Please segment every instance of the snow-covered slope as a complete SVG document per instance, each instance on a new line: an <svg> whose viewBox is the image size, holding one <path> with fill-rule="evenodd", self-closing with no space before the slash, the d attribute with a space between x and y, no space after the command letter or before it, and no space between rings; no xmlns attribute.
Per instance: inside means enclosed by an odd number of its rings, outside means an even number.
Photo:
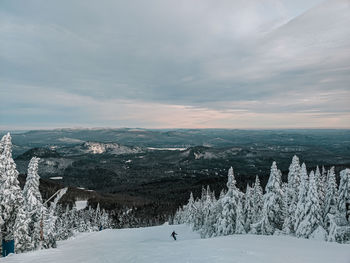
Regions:
<svg viewBox="0 0 350 263"><path fill-rule="evenodd" d="M130 147L122 145L115 143L110 143L90 142L86 142L81 146L85 152L96 154L108 153L117 155L122 154L133 154L142 152L142 149L138 147Z"/></svg>
<svg viewBox="0 0 350 263"><path fill-rule="evenodd" d="M2 262L20 262L51 263L55 262L64 263L83 262L87 263L98 262L121 262L125 263L132 262L160 263L183 262L212 262L265 263L334 263L350 263L350 245L341 244L279 236L238 235L205 239L200 239L199 235L191 231L187 226L182 225L172 226L164 225L155 227L131 229L105 230L98 232L82 234L74 239L60 242L57 249L44 250L11 256L0 260ZM174 242L170 236L174 229L178 234L178 240Z"/></svg>

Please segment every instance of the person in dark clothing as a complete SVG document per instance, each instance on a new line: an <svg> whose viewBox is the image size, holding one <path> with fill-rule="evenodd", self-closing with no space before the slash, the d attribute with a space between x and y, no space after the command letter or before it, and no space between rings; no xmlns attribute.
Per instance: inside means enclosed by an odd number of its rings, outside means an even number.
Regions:
<svg viewBox="0 0 350 263"><path fill-rule="evenodd" d="M176 242L176 235L178 235L177 232L176 234L174 230L171 235L174 239Z"/></svg>

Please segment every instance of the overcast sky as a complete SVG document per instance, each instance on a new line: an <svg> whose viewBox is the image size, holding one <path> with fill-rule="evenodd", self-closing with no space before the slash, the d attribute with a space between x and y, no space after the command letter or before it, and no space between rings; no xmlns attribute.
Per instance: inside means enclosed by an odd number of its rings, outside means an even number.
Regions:
<svg viewBox="0 0 350 263"><path fill-rule="evenodd" d="M0 129L30 129L68 127L133 127L156 128L350 128L350 0L223 0L127 1L87 0L33 1L0 0Z"/></svg>

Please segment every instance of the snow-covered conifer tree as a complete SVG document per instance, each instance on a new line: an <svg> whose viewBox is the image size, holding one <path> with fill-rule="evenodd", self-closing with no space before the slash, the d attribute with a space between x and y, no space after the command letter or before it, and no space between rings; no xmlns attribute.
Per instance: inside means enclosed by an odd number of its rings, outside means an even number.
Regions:
<svg viewBox="0 0 350 263"><path fill-rule="evenodd" d="M28 172L26 182L23 189L24 200L27 212L28 212L30 217L29 232L33 242L34 248L38 248L41 240L40 235L41 228L40 224L41 224L43 210L42 205L42 199L41 194L39 190L39 180L40 178L38 174L38 164L39 158L33 157L30 162L28 168Z"/></svg>
<svg viewBox="0 0 350 263"><path fill-rule="evenodd" d="M305 213L305 206L307 197L308 189L308 177L305 163L303 163L301 169L300 175L301 179L298 192L298 201L295 212L294 217L294 230L298 229L300 222L304 219Z"/></svg>
<svg viewBox="0 0 350 263"><path fill-rule="evenodd" d="M29 165L28 166L28 172L25 185L24 184L23 192L25 199L26 205L28 212L33 212L31 211L38 210L42 205L42 198L41 194L39 190L40 178L38 174L38 163L40 159L35 157L33 157L30 161Z"/></svg>
<svg viewBox="0 0 350 263"><path fill-rule="evenodd" d="M298 194L300 182L300 171L301 169L299 159L295 154L292 159L292 161L289 167L287 188L284 194L285 194L285 207L286 211L285 218L283 226L283 231L286 235L294 231L294 216L298 201Z"/></svg>
<svg viewBox="0 0 350 263"><path fill-rule="evenodd" d="M222 205L222 213L218 216L217 229L216 231L217 235L229 235L235 233L236 216L236 212L237 202L241 195L242 195L236 186L236 181L234 175L233 168L231 167L228 172L228 179L227 186L228 190L225 196L221 201Z"/></svg>
<svg viewBox="0 0 350 263"><path fill-rule="evenodd" d="M43 234L44 240L43 245L45 248L56 247L56 236L57 238L56 223L57 217L56 208L59 201L66 192L68 188L62 188L57 194L53 202L52 201L49 208L45 207L43 207Z"/></svg>
<svg viewBox="0 0 350 263"><path fill-rule="evenodd" d="M29 215L22 205L18 211L14 227L15 250L16 253L21 253L29 251L33 249L34 249L34 243L31 236L30 231L29 224L31 220Z"/></svg>
<svg viewBox="0 0 350 263"><path fill-rule="evenodd" d="M9 133L4 136L3 141L3 151L0 157L0 176L1 180L0 191L0 209L3 221L2 232L4 240L14 240L15 224L17 215L23 207L23 194L18 181L18 172L16 169L16 165L12 157L12 148L11 137Z"/></svg>
<svg viewBox="0 0 350 263"><path fill-rule="evenodd" d="M347 219L350 223L350 214L347 215L347 213L350 213L350 209L348 212L347 207L348 206L350 206L350 169L345 169L340 172L340 180L339 189L338 206L338 210L340 215L343 219ZM347 218L348 215L348 220Z"/></svg>
<svg viewBox="0 0 350 263"><path fill-rule="evenodd" d="M73 234L72 223L70 220L70 210L69 205L67 205L65 211L61 211L61 213L56 222L57 236L57 240L64 240L72 236Z"/></svg>
<svg viewBox="0 0 350 263"><path fill-rule="evenodd" d="M320 207L323 208L324 206L325 192L326 188L325 190L326 185L325 184L326 180L321 173L319 168L318 166L316 167L315 176L316 182L318 194L319 199L320 203Z"/></svg>
<svg viewBox="0 0 350 263"><path fill-rule="evenodd" d="M105 211L105 209L102 209L101 221L101 225L103 229L106 229L110 227L110 224L108 212ZM88 219L88 223L90 222Z"/></svg>
<svg viewBox="0 0 350 263"><path fill-rule="evenodd" d="M243 208L244 224L246 232L249 232L250 228L250 224L254 223L253 222L253 212L254 214L253 207L254 207L253 200L253 188L252 188L247 184L245 196L244 209Z"/></svg>
<svg viewBox="0 0 350 263"><path fill-rule="evenodd" d="M213 232L212 236L217 236L219 235L218 230L220 226L219 227L219 222L221 223L221 221L219 221L219 218L221 217L223 208L223 202L222 202L226 194L224 190L224 188L220 193L219 199L216 201L213 207L211 216L211 220L213 223Z"/></svg>
<svg viewBox="0 0 350 263"><path fill-rule="evenodd" d="M284 219L282 228L282 232L287 235L291 234L293 228L292 227L293 223L292 222L293 218L289 213L290 199L291 201L289 193L290 194L289 190L288 185L287 183L282 183L283 201L283 217Z"/></svg>
<svg viewBox="0 0 350 263"><path fill-rule="evenodd" d="M256 223L261 220L263 205L263 192L258 176L256 176L256 178L253 189L253 199L252 197L253 203L253 211L252 222L255 223Z"/></svg>
<svg viewBox="0 0 350 263"><path fill-rule="evenodd" d="M235 230L235 234L245 234L246 232L244 225L244 220L242 204L241 198L238 198L236 210L236 215Z"/></svg>
<svg viewBox="0 0 350 263"><path fill-rule="evenodd" d="M4 147L5 143L4 143L6 139L6 136L8 135L4 135L0 141L0 156L2 154Z"/></svg>
<svg viewBox="0 0 350 263"><path fill-rule="evenodd" d="M283 195L281 187L281 177L280 179L281 174L277 167L276 162L273 162L271 169L270 176L267 184L265 189L266 193L264 196L264 204L261 224L260 225L260 230L262 234L273 234L276 229L282 230L283 220Z"/></svg>
<svg viewBox="0 0 350 263"><path fill-rule="evenodd" d="M330 167L332 168L328 171L327 178L327 185L326 190L324 211L323 215L324 223L326 226L329 218L328 215L329 214L335 215L337 213L338 195L337 185L335 176L334 167Z"/></svg>
<svg viewBox="0 0 350 263"><path fill-rule="evenodd" d="M214 226L216 217L213 217L213 208L215 204L216 200L214 199L213 201L212 196L212 195L208 186L207 191L207 196L205 201L203 205L203 209L204 221L202 228L200 232L202 237L210 237L214 234L215 230Z"/></svg>
<svg viewBox="0 0 350 263"><path fill-rule="evenodd" d="M101 213L100 209L100 205L98 202L95 212L94 225L98 227L99 229L100 225Z"/></svg>
<svg viewBox="0 0 350 263"><path fill-rule="evenodd" d="M312 170L309 177L309 186L303 213L304 215L303 219L298 226L296 230L296 236L301 237L308 238L321 224L322 220L320 204L319 203L317 187L314 173Z"/></svg>
<svg viewBox="0 0 350 263"><path fill-rule="evenodd" d="M186 223L191 225L192 223L193 225L194 216L195 212L194 199L193 194L191 191L190 196L187 206Z"/></svg>

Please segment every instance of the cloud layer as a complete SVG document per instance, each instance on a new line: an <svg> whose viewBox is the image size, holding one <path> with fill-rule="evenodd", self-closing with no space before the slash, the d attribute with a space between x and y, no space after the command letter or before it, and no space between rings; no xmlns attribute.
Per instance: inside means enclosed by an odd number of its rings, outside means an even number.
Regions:
<svg viewBox="0 0 350 263"><path fill-rule="evenodd" d="M0 128L42 128L76 126L91 127L95 126L164 128L209 127L240 128L350 128L350 15L350 0L314 1L286 1L280 0L256 1L153 1L105 1L25 1L3 1L0 13L0 94L2 101L0 108Z"/></svg>

